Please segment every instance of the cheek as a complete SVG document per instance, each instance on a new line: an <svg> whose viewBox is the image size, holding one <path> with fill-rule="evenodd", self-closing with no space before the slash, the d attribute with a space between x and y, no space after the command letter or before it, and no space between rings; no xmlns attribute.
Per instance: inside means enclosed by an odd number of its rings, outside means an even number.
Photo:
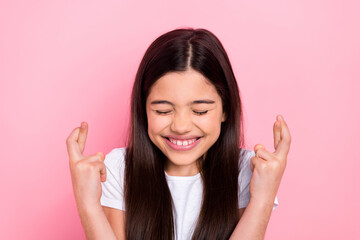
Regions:
<svg viewBox="0 0 360 240"><path fill-rule="evenodd" d="M165 117L162 117L156 116L153 114L149 114L148 117L148 131L149 135L152 134L159 134L169 123L169 119Z"/></svg>
<svg viewBox="0 0 360 240"><path fill-rule="evenodd" d="M210 116L206 118L200 118L196 121L196 125L202 129L204 131L208 133L214 133L214 134L219 132L221 128L221 117L220 119L217 115L215 116Z"/></svg>

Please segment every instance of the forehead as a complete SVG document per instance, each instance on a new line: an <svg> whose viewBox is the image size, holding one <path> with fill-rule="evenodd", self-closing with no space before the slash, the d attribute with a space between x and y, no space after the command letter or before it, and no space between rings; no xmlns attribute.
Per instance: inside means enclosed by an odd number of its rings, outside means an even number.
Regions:
<svg viewBox="0 0 360 240"><path fill-rule="evenodd" d="M147 100L164 99L181 102L188 101L192 101L196 99L205 98L211 99L215 101L220 99L215 87L207 78L197 71L192 69L182 72L170 72L166 74L157 80L152 87Z"/></svg>

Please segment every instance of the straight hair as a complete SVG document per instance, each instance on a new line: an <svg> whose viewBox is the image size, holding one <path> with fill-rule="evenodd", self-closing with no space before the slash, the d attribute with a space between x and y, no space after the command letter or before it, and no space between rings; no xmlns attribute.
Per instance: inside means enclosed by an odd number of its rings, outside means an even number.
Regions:
<svg viewBox="0 0 360 240"><path fill-rule="evenodd" d="M167 73L185 71L191 68L197 71L207 78L215 87L221 98L226 119L221 125L220 136L203 157L198 160L204 189L201 210L191 239L228 239L232 233L239 220L238 209L238 183L239 167L242 160L239 147L243 146L242 107L237 83L227 54L218 38L212 33L205 29L182 28L171 31L160 36L149 46L144 55L138 69L132 91L130 128L127 151L125 159L125 178L124 193L125 197L126 235L127 239L139 239L164 240L174 239L174 225L172 197L166 179L164 168L167 158L152 142L148 135L148 127L146 111L146 100L154 83L161 77Z"/></svg>

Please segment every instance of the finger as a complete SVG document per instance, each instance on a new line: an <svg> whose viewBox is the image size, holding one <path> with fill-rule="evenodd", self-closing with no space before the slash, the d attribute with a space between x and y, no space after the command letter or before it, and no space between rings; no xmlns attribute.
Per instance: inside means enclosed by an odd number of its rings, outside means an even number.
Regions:
<svg viewBox="0 0 360 240"><path fill-rule="evenodd" d="M87 161L90 162L104 162L105 157L103 153L102 152L98 152L95 154L86 156Z"/></svg>
<svg viewBox="0 0 360 240"><path fill-rule="evenodd" d="M255 153L256 157L260 158L264 160L269 161L273 160L273 154L267 151L263 145L257 144L255 147Z"/></svg>
<svg viewBox="0 0 360 240"><path fill-rule="evenodd" d="M104 163L102 162L96 161L98 162L94 162L90 164L93 166L95 173L98 172L99 174L98 176L100 177L100 181L102 182L106 181L106 167Z"/></svg>
<svg viewBox="0 0 360 240"><path fill-rule="evenodd" d="M105 159L105 155L101 152L96 153L100 156L102 161L106 160Z"/></svg>
<svg viewBox="0 0 360 240"><path fill-rule="evenodd" d="M260 158L255 156L251 158L250 163L251 171L253 172L256 167L263 163L265 163L263 162L265 161Z"/></svg>
<svg viewBox="0 0 360 240"><path fill-rule="evenodd" d="M261 144L256 144L254 147L254 151L256 155L256 152L260 149L265 149L265 147Z"/></svg>
<svg viewBox="0 0 360 240"><path fill-rule="evenodd" d="M251 158L250 164L251 170L252 171L253 171L255 166L255 162L256 160L252 158L257 158L259 159L258 155L257 157L257 152L261 149L265 149L265 147L264 146L260 144L256 144L254 147L255 156Z"/></svg>
<svg viewBox="0 0 360 240"><path fill-rule="evenodd" d="M289 151L291 142L291 138L290 131L287 125L287 124L281 115L278 115L278 120L280 120L281 125L280 136L280 140L274 153L282 159L286 159L287 156Z"/></svg>
<svg viewBox="0 0 360 240"><path fill-rule="evenodd" d="M250 163L251 171L253 172L254 171L255 163L254 161L256 161L253 159L257 157L252 157Z"/></svg>
<svg viewBox="0 0 360 240"><path fill-rule="evenodd" d="M70 159L70 161L77 161L83 158L80 150L78 142L77 142L80 130L81 129L77 127L71 132L66 141L68 154Z"/></svg>
<svg viewBox="0 0 360 240"><path fill-rule="evenodd" d="M105 164L102 164L102 166L100 170L100 178L101 182L105 182L106 180L106 168Z"/></svg>
<svg viewBox="0 0 360 240"><path fill-rule="evenodd" d="M104 163L104 159L105 157L103 153L101 152L97 152L97 153L91 156L93 161L94 159L98 160L93 163L94 164L99 168L100 176L100 181L102 182L106 181L106 167ZM99 161L100 159L100 163Z"/></svg>
<svg viewBox="0 0 360 240"><path fill-rule="evenodd" d="M276 149L278 144L280 140L281 126L280 120L279 122L278 120L276 121L275 122L273 126L273 130L274 144L274 149Z"/></svg>
<svg viewBox="0 0 360 240"><path fill-rule="evenodd" d="M85 146L86 141L88 132L88 124L86 122L82 122L81 124L79 136L78 141L81 154L82 153L83 153Z"/></svg>

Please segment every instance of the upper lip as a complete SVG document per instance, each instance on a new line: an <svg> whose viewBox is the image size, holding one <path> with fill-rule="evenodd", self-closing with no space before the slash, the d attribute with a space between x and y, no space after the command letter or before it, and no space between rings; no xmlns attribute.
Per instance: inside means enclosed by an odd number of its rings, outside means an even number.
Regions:
<svg viewBox="0 0 360 240"><path fill-rule="evenodd" d="M171 135L167 135L162 137L169 138L170 138L178 140L183 140L196 139L201 137L202 136L191 135L185 136Z"/></svg>

